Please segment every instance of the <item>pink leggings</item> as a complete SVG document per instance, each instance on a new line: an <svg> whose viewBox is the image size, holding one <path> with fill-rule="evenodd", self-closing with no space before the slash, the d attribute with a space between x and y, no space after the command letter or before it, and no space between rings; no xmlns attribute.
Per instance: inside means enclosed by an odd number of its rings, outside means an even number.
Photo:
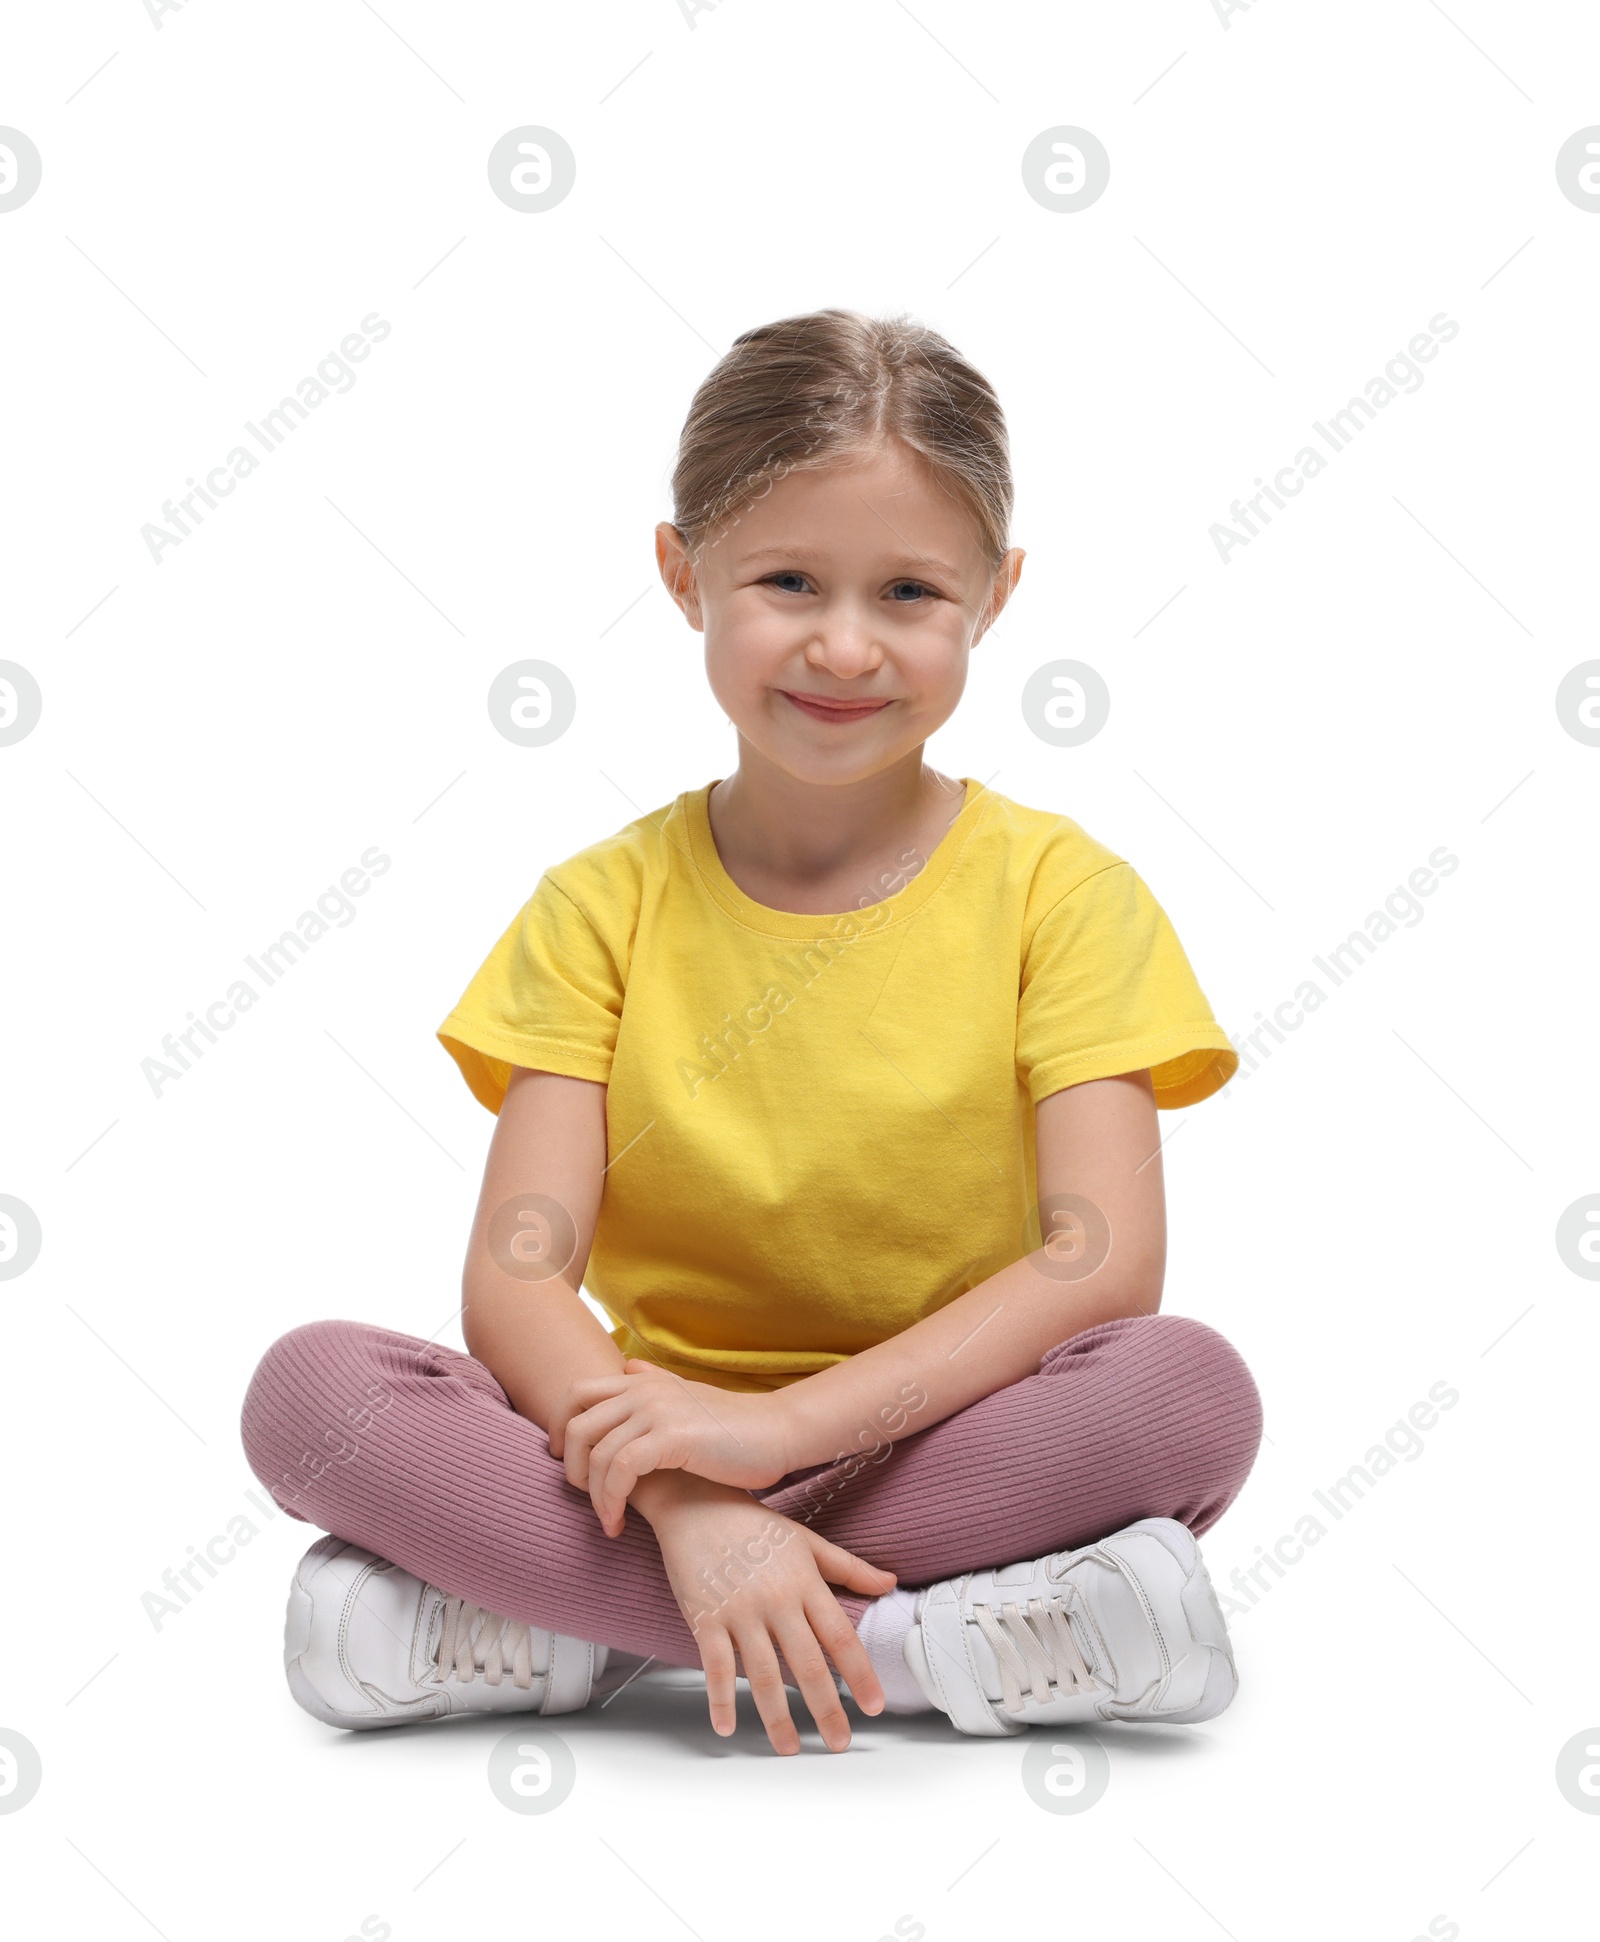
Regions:
<svg viewBox="0 0 1600 1942"><path fill-rule="evenodd" d="M570 1484L539 1426L516 1412L488 1368L463 1352L360 1321L324 1320L292 1328L265 1352L243 1401L242 1440L252 1470L287 1513L369 1549L437 1587L513 1619L683 1667L701 1664L692 1633L668 1581L652 1528L630 1507L619 1539L602 1534L586 1493ZM1258 1451L1262 1417L1257 1387L1236 1349L1205 1323L1161 1313L1100 1324L1048 1350L1036 1372L903 1439L793 1473L758 1496L764 1504L884 1569L908 1587L1088 1543L1145 1516L1168 1516L1204 1533L1237 1496ZM870 1600L833 1588L854 1624Z"/></svg>

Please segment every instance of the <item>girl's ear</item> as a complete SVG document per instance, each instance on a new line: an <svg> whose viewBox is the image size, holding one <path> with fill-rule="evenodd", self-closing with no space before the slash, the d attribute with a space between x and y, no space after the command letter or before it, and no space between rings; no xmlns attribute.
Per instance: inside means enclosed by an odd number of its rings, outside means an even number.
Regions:
<svg viewBox="0 0 1600 1942"><path fill-rule="evenodd" d="M682 533L671 522L661 521L655 529L656 555L663 583L692 626L698 631L703 629L698 583L688 545Z"/></svg>
<svg viewBox="0 0 1600 1942"><path fill-rule="evenodd" d="M979 616L979 625L971 644L975 647L1006 605L1017 583L1025 556L1023 548L1011 547L1003 556L993 575L988 596Z"/></svg>

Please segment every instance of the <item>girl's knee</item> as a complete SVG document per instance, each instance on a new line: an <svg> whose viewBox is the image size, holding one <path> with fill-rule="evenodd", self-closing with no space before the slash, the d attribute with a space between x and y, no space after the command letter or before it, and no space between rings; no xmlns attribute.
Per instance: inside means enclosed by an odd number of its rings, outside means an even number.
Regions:
<svg viewBox="0 0 1600 1942"><path fill-rule="evenodd" d="M269 1487L280 1484L286 1462L296 1472L338 1455L355 1433L369 1425L375 1410L387 1408L394 1395L377 1353L383 1332L361 1323L322 1319L292 1328L269 1346L254 1371L241 1409L241 1437L250 1466Z"/></svg>
<svg viewBox="0 0 1600 1942"><path fill-rule="evenodd" d="M1262 1432L1262 1407L1256 1385L1239 1351L1216 1329L1192 1317L1159 1314L1117 1318L1056 1345L1041 1362L1041 1375L1053 1375L1064 1392L1053 1406L1081 1427L1092 1427L1094 1443L1108 1476L1125 1486L1116 1514L1173 1516L1199 1534L1209 1528L1238 1495L1255 1463Z"/></svg>
<svg viewBox="0 0 1600 1942"><path fill-rule="evenodd" d="M1094 1326L1051 1347L1041 1360L1040 1369L1045 1372L1077 1359L1111 1360L1123 1366L1169 1369L1185 1367L1208 1376L1243 1395L1255 1396L1255 1384L1241 1355L1219 1331L1194 1317L1160 1313L1117 1318Z"/></svg>
<svg viewBox="0 0 1600 1942"><path fill-rule="evenodd" d="M1208 1484L1221 1503L1231 1502L1253 1467L1262 1439L1263 1411L1258 1388L1240 1352L1219 1331L1192 1317L1146 1317L1146 1321L1164 1324L1159 1350L1171 1405L1172 1432L1183 1440L1191 1473Z"/></svg>
<svg viewBox="0 0 1600 1942"><path fill-rule="evenodd" d="M332 1319L309 1322L291 1329L272 1342L258 1363L247 1391L245 1412L269 1398L275 1401L316 1393L334 1383L347 1387L352 1376L363 1376L376 1369L377 1330L366 1324Z"/></svg>
<svg viewBox="0 0 1600 1942"><path fill-rule="evenodd" d="M1217 1329L1193 1317L1159 1314L1116 1318L1055 1346L1041 1361L1041 1374L1091 1364L1113 1377L1118 1394L1147 1402L1167 1438L1181 1438L1201 1467L1241 1483L1254 1462L1262 1432L1262 1406L1258 1388L1240 1352Z"/></svg>
<svg viewBox="0 0 1600 1942"><path fill-rule="evenodd" d="M1154 1330L1152 1338L1160 1355L1173 1357L1178 1364L1213 1383L1259 1414L1260 1402L1255 1382L1239 1350L1215 1328L1191 1316L1158 1315L1138 1318L1141 1325Z"/></svg>

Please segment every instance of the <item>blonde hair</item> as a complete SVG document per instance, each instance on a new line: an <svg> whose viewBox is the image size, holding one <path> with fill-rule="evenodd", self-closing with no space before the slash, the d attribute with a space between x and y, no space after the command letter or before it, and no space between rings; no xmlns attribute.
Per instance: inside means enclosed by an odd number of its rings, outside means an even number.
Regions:
<svg viewBox="0 0 1600 1942"><path fill-rule="evenodd" d="M742 333L697 389L683 426L672 481L674 523L697 555L723 522L793 471L823 468L895 437L916 453L967 510L988 565L995 568L1008 547L1013 488L1006 423L994 388L940 334L903 316L879 319L831 307L773 322Z"/></svg>

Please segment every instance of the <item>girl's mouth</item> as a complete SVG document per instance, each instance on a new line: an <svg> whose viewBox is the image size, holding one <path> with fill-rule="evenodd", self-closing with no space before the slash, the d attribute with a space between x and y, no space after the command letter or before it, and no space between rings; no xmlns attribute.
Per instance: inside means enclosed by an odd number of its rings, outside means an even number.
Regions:
<svg viewBox="0 0 1600 1942"><path fill-rule="evenodd" d="M858 702L834 702L821 697L779 690L792 704L813 718L831 722L848 722L862 719L890 705L889 698Z"/></svg>

